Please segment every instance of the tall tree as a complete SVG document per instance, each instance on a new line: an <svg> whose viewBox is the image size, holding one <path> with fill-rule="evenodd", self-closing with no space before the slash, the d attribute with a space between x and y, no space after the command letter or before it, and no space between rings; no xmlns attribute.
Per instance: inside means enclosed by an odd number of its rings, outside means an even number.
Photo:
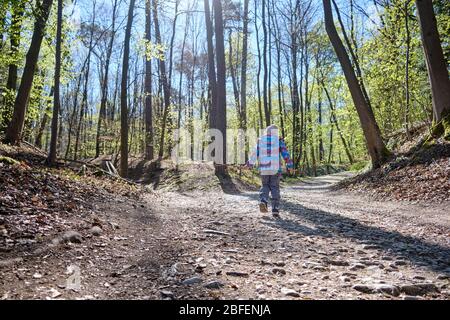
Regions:
<svg viewBox="0 0 450 320"><path fill-rule="evenodd" d="M242 127L240 126L241 120L241 114L240 97L238 85L237 72L237 65L233 60L234 56L233 47L233 42L232 38L233 34L232 32L232 28L229 28L229 37L228 35L229 41L228 40L229 47L228 58L229 70L230 76L231 74L232 83L234 98L237 114L237 118L239 123L239 127Z"/></svg>
<svg viewBox="0 0 450 320"><path fill-rule="evenodd" d="M35 141L34 143L36 147L41 148L42 148L42 139L44 132L45 129L47 125L47 122L49 118L48 113L50 113L51 109L51 104L46 102L48 101L44 98L45 103L45 108L43 108L43 116L42 116L40 124L35 137ZM54 87L52 86L49 94L49 98L52 98L54 93Z"/></svg>
<svg viewBox="0 0 450 320"><path fill-rule="evenodd" d="M267 43L268 39L267 32L267 28L265 16L266 16L266 0L262 0L262 6L261 10L262 10L261 21L263 29L263 103L265 118L266 126L270 125L271 118L269 106L268 95L268 75L267 52Z"/></svg>
<svg viewBox="0 0 450 320"><path fill-rule="evenodd" d="M382 139L381 134L372 109L366 100L348 55L342 42L336 30L333 19L333 15L330 0L323 0L323 4L326 30L344 73L350 92L358 114L365 138L368 151L371 158L373 168L378 168L388 159L389 153Z"/></svg>
<svg viewBox="0 0 450 320"><path fill-rule="evenodd" d="M351 165L355 162L352 155L348 146L348 144L339 125L336 114L336 109L335 111L334 105L328 90L325 84L321 78L321 84L326 96L329 103L331 121L333 125L334 124L339 135L346 154ZM330 140L331 142L331 138L330 136Z"/></svg>
<svg viewBox="0 0 450 320"><path fill-rule="evenodd" d="M433 117L437 127L435 133L439 135L444 133L450 137L450 83L447 66L445 61L437 27L436 18L434 13L432 0L416 0L416 4L418 13L421 32L422 42L425 55L428 72L429 81L431 86L433 105Z"/></svg>
<svg viewBox="0 0 450 320"><path fill-rule="evenodd" d="M51 126L51 137L49 153L47 159L47 163L53 165L56 163L57 153L58 123L58 121L60 110L60 85L61 63L62 58L61 57L62 31L63 2L63 0L57 0L57 24L55 58L54 90L53 109L52 121Z"/></svg>
<svg viewBox="0 0 450 320"><path fill-rule="evenodd" d="M406 35L406 39L405 70L405 113L404 120L406 132L408 137L410 136L409 128L410 114L410 99L409 74L410 56L411 38L411 34L409 24L409 6L410 0L406 0L404 6L404 18Z"/></svg>
<svg viewBox="0 0 450 320"><path fill-rule="evenodd" d="M222 11L222 0L213 0L215 33L216 47L217 73L217 99L216 122L216 128L222 133L223 153L223 164L226 164L227 155L226 152L226 131L227 127L226 110L226 67L224 43L224 27Z"/></svg>
<svg viewBox="0 0 450 320"><path fill-rule="evenodd" d="M73 130L73 126L75 125L76 121L77 114L78 108L78 103L79 93L82 83L84 73L85 75L85 70L87 63L87 59L85 59L80 72L78 76L74 90L72 94L73 96L73 106L71 114L69 120L67 136L67 141L65 154L64 159L68 159L69 154L71 146L71 141Z"/></svg>
<svg viewBox="0 0 450 320"><path fill-rule="evenodd" d="M243 24L242 47L242 57L241 74L241 78L240 82L241 84L240 101L241 107L240 128L246 130L247 126L247 106L246 102L247 94L247 72L248 50L248 31L249 15L248 17L249 9L249 0L244 0Z"/></svg>
<svg viewBox="0 0 450 320"><path fill-rule="evenodd" d="M128 76L129 62L130 48L131 30L133 21L135 2L135 0L130 0L124 42L124 47L122 68L121 89L120 97L121 117L121 128L120 163L120 173L122 177L128 177L128 108L127 104L128 90Z"/></svg>
<svg viewBox="0 0 450 320"><path fill-rule="evenodd" d="M215 64L214 54L213 37L213 22L212 22L209 4L209 0L204 0L205 21L207 38L208 65L208 71L209 93L210 99L209 103L210 107L209 114L209 128L216 128L216 116L215 118L216 113L217 103L217 82Z"/></svg>
<svg viewBox="0 0 450 320"><path fill-rule="evenodd" d="M371 107L371 103L363 80L361 67L360 66L359 59L357 53L356 40L354 34L353 8L353 0L350 4L351 10L351 28L352 42L349 38L346 32L344 24L342 20L340 12L335 0L332 0L337 16L339 24L340 25L344 40L348 50L352 59L353 64L355 67L356 75L358 79L361 90L368 105ZM355 49L352 49L354 45Z"/></svg>
<svg viewBox="0 0 450 320"><path fill-rule="evenodd" d="M177 22L179 14L178 10L179 6L181 0L175 0L175 8L174 19L172 23L172 32L170 40L169 53L169 59L168 82L171 87L172 80L173 62L173 55L174 43L176 34L176 30Z"/></svg>
<svg viewBox="0 0 450 320"><path fill-rule="evenodd" d="M82 95L82 99L80 109L78 122L76 130L74 153L73 159L77 160L80 143L80 139L82 132L84 119L88 106L88 94L89 80L91 68L91 57L94 47L94 36L96 16L97 13L96 8L97 0L93 0L92 6L93 10L91 23L89 29L88 27L89 32L88 51L86 61L86 68L84 78L84 87Z"/></svg>
<svg viewBox="0 0 450 320"><path fill-rule="evenodd" d="M154 153L153 135L152 108L152 64L150 56L146 55L145 64L145 87L144 91L145 97L144 119L145 123L145 156L146 160L152 160ZM145 0L145 37L148 43L151 43L151 0Z"/></svg>
<svg viewBox="0 0 450 320"><path fill-rule="evenodd" d="M114 0L112 12L112 18L111 33L107 49L105 62L104 66L103 77L101 85L101 97L99 114L97 126L96 141L95 158L99 157L100 153L100 141L102 124L106 119L106 108L108 97L108 83L109 71L111 59L116 32L115 28L116 22L116 15L118 3L118 0Z"/></svg>
<svg viewBox="0 0 450 320"><path fill-rule="evenodd" d="M275 44L276 50L277 72L277 81L278 107L279 119L280 117L281 132L283 137L286 137L286 134L284 122L283 97L282 98L283 93L282 84L281 61L281 37L279 25L277 18L275 14L275 10L274 1L272 3L272 9L273 13L271 16L272 23L274 31Z"/></svg>
<svg viewBox="0 0 450 320"><path fill-rule="evenodd" d="M26 60L23 74L14 105L14 109L12 119L6 130L5 143L16 144L20 142L24 125L26 112L35 73L36 66L48 18L50 13L53 0L44 0L37 2L36 13L36 19L32 38L28 52L26 56Z"/></svg>
<svg viewBox="0 0 450 320"><path fill-rule="evenodd" d="M188 16L185 23L185 27L183 39L181 50L180 59L179 74L178 95L178 109L177 128L179 129L181 128L181 124L182 102L183 99L182 90L183 79L184 67L185 49L187 36L188 32L189 22L189 18Z"/></svg>
<svg viewBox="0 0 450 320"><path fill-rule="evenodd" d="M165 135L167 123L167 118L169 113L170 107L170 86L168 82L166 70L165 59L159 59L158 61L162 87L164 104L162 121L161 128L161 133L160 140L159 151L158 155L161 160L164 154L164 147ZM162 45L162 42L159 23L158 14L157 0L153 0L153 17L155 29L155 35L157 44Z"/></svg>
<svg viewBox="0 0 450 320"><path fill-rule="evenodd" d="M247 129L247 101L246 103L247 95L247 71L248 49L248 38L249 6L249 0L244 0L243 24L242 55L241 75L240 110L240 129L243 129L245 133ZM245 135L243 136L245 148L247 151L247 147ZM247 160L247 152L245 152L245 160Z"/></svg>
<svg viewBox="0 0 450 320"><path fill-rule="evenodd" d="M291 10L289 26L290 48L291 69L292 74L291 79L291 92L293 125L292 144L292 156L296 170L298 167L300 158L302 154L302 134L303 126L300 122L301 115L298 114L303 108L301 105L301 101L299 94L299 88L301 93L301 87L302 81L300 81L300 86L299 86L297 74L299 41L298 36L300 26L299 25L299 19L300 1L297 0L293 9ZM301 70L300 77L302 77L303 70Z"/></svg>
<svg viewBox="0 0 450 320"><path fill-rule="evenodd" d="M258 59L257 80L256 78L257 89L258 103L259 125L261 130L264 127L263 116L261 104L260 76L261 72L261 52L259 38L259 32L257 15L258 1L259 0L254 0L254 21L256 37L257 53Z"/></svg>

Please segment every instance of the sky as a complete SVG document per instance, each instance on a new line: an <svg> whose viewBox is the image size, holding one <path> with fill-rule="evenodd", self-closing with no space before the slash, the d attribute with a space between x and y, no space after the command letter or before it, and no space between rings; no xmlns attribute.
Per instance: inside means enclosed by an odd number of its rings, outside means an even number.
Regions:
<svg viewBox="0 0 450 320"><path fill-rule="evenodd" d="M195 11L194 17L191 21L191 25L196 29L195 33L200 33L200 50L206 51L206 37L204 23L203 0L181 0L179 9L182 13L178 15L174 53L174 61L179 60L181 43L185 32L186 11L190 9ZM65 8L66 15L76 29L82 22L89 23L92 16L93 0L77 0ZM160 13L161 29L164 44L168 47L171 34L172 23L174 15L174 0L161 0L164 4ZM372 1L366 0L355 0L356 4L365 9L370 18L369 20L361 14L357 14L359 25L364 27L359 29L362 37L364 32L372 32L375 27L371 21L379 22L379 18ZM144 35L145 23L144 0L136 0L136 5L132 33L132 41L135 45ZM97 0L96 9L97 23L106 28L110 27L113 0ZM120 27L117 35L115 48L118 54L122 43L128 9L129 0L119 0L120 5L118 12L117 23ZM97 61L94 61L92 80L93 84L91 94L93 101L99 96L99 78ZM254 22L250 20L249 27L250 34L249 45L249 53L255 55L257 51L257 45L254 27ZM322 20L322 0L313 0L314 12L313 22ZM344 23L348 23L349 1L339 0L337 2L340 8ZM73 46L74 56L78 56L81 62L86 50L81 43ZM250 0L249 7L250 11L249 15L252 20L254 15L255 1L260 9L262 0ZM116 73L120 71L120 60L117 64L113 63L111 78L115 78ZM276 4L281 8L287 5L291 0L277 0ZM173 85L177 87L178 77L174 70ZM250 81L250 90L255 87L254 81ZM131 51L135 50L137 46L132 44ZM262 36L262 29L260 25L259 29L260 37ZM187 48L191 43L190 39L187 39ZM256 64L256 57L253 56L254 67ZM281 18L278 22L283 26L283 22ZM229 48L226 42L225 49ZM224 40L228 39L227 33ZM237 0L243 5L243 1ZM274 48L272 54L276 54ZM287 73L284 77L286 81Z"/></svg>

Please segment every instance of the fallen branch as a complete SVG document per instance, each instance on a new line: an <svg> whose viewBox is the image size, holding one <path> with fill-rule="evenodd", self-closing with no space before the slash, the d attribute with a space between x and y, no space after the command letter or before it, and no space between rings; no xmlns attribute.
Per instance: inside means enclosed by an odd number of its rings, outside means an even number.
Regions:
<svg viewBox="0 0 450 320"><path fill-rule="evenodd" d="M37 151L42 154L42 155L47 156L47 153L45 152L41 149L30 143L26 141L22 141L20 142L32 148L36 151Z"/></svg>
<svg viewBox="0 0 450 320"><path fill-rule="evenodd" d="M138 185L138 184L130 180L124 178L119 175L113 165L110 162L110 166L113 168L113 172L110 172L103 169L97 165L92 164L85 161L80 160L62 159L65 160L63 161L76 163L84 165L87 167L93 168L107 175L132 185Z"/></svg>
<svg viewBox="0 0 450 320"><path fill-rule="evenodd" d="M206 229L202 231L205 232L203 233L209 234L225 236L229 236L232 234L225 232L223 232L215 230L210 229Z"/></svg>

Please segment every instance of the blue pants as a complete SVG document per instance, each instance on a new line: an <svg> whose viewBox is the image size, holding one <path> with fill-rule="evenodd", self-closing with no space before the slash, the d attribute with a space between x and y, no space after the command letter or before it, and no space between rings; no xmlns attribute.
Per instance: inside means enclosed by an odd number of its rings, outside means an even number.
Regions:
<svg viewBox="0 0 450 320"><path fill-rule="evenodd" d="M271 193L271 203L272 209L279 209L280 197L280 186L281 174L277 174L273 175L261 175L262 185L260 192L260 201L268 203L269 193Z"/></svg>

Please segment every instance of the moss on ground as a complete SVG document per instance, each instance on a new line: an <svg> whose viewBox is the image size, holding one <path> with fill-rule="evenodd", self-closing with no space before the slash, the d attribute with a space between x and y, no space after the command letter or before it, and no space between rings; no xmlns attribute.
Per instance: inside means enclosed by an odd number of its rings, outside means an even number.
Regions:
<svg viewBox="0 0 450 320"><path fill-rule="evenodd" d="M3 163L9 164L12 165L16 165L20 164L20 162L10 157L6 156L4 156L0 155L0 162Z"/></svg>

